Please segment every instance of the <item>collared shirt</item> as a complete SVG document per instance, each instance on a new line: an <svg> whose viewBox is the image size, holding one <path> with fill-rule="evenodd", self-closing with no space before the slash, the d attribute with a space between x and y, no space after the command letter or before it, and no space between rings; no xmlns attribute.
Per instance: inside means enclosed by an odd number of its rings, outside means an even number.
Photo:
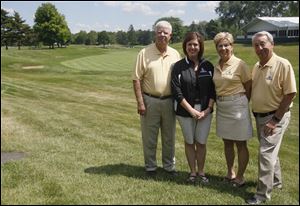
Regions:
<svg viewBox="0 0 300 206"><path fill-rule="evenodd" d="M219 64L215 66L214 73L213 82L214 80L217 97L218 96L225 96L232 95L240 93L245 92L245 87L244 89L243 83L245 83L250 80L251 80L251 73L246 64L244 61L232 55L230 59L223 65L223 71L221 68Z"/></svg>
<svg viewBox="0 0 300 206"><path fill-rule="evenodd" d="M179 53L174 49L168 46L166 52L163 56L157 48L154 43L141 50L137 56L136 65L132 75L132 80L141 80L142 91L153 95L160 96L166 96L171 95L171 66L181 58Z"/></svg>
<svg viewBox="0 0 300 206"><path fill-rule="evenodd" d="M278 56L274 52L269 61L263 66L261 66L258 61L254 66L252 73L252 97L251 95L252 103L252 108L253 112L262 113L270 112L278 109L284 95L297 92L296 83L294 72L292 66L288 60Z"/></svg>

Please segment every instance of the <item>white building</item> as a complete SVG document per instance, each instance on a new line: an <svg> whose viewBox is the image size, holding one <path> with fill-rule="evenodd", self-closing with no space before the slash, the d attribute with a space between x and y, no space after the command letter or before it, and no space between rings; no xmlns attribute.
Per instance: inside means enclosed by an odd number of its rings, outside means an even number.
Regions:
<svg viewBox="0 0 300 206"><path fill-rule="evenodd" d="M299 40L299 17L258 17L243 27L242 29L245 33L245 35L244 39L251 39L252 35L260 31L267 31L272 34L275 39L287 39L285 40L292 39Z"/></svg>

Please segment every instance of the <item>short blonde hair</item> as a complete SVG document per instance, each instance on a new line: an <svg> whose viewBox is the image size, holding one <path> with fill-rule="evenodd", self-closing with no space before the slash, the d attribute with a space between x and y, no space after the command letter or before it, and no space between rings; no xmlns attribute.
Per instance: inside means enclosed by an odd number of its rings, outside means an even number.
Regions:
<svg viewBox="0 0 300 206"><path fill-rule="evenodd" d="M214 42L216 46L217 46L220 41L224 39L228 40L231 45L235 42L234 41L232 34L231 34L228 32L221 32L217 34L216 34L214 38Z"/></svg>

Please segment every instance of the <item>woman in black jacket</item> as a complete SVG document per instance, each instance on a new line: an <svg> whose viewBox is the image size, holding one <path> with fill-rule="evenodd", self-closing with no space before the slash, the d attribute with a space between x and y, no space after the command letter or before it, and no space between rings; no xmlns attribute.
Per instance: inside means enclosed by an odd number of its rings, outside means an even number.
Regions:
<svg viewBox="0 0 300 206"><path fill-rule="evenodd" d="M195 184L197 176L202 183L207 183L208 179L205 175L204 170L204 166L206 154L206 144L209 133L212 117L213 107L216 97L214 84L212 78L213 78L214 66L208 61L203 58L204 46L204 41L202 36L196 32L188 32L183 43L183 50L186 56L186 57L175 63L172 72L172 93L176 103L174 104L177 118L181 127L185 142L185 153L190 169L190 173L187 181Z"/></svg>

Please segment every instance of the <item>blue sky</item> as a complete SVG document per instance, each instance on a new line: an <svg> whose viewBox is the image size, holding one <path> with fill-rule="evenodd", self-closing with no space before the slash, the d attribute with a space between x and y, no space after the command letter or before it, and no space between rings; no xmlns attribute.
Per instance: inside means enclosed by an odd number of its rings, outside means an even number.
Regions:
<svg viewBox="0 0 300 206"><path fill-rule="evenodd" d="M162 17L171 16L180 18L183 21L184 25L190 25L193 21L197 22L202 21L209 21L218 17L214 10L218 5L220 1L146 1L66 1L1 1L1 8L6 10L12 14L14 10L19 13L24 20L31 26L34 24L34 15L37 9L42 3L49 2L55 5L59 13L64 15L72 33L76 33L82 30L89 32L90 30L101 31L118 31L120 30L127 31L131 23L133 25L135 30L141 29L144 30L152 29L152 26L156 20Z"/></svg>

